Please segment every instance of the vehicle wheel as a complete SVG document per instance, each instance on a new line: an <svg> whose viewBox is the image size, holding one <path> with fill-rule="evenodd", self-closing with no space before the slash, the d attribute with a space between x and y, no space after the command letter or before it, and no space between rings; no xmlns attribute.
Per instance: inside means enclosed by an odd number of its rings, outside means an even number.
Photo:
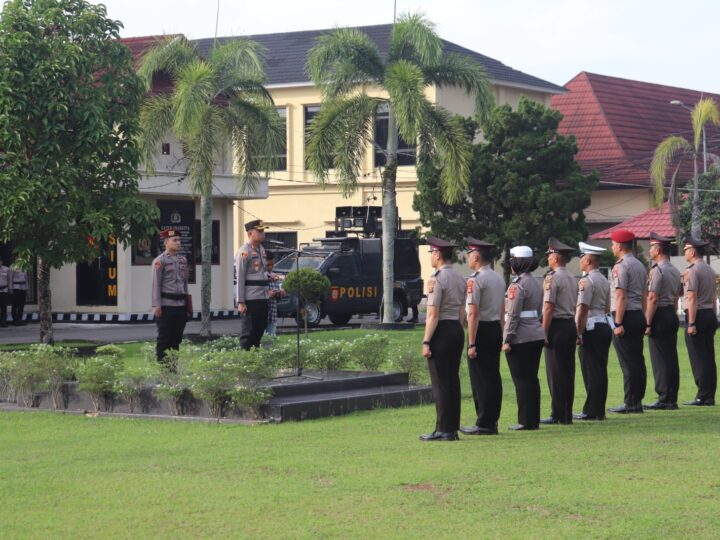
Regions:
<svg viewBox="0 0 720 540"><path fill-rule="evenodd" d="M350 320L353 314L337 313L328 315L329 320L336 326L343 326L347 324Z"/></svg>
<svg viewBox="0 0 720 540"><path fill-rule="evenodd" d="M306 310L307 314L307 325L309 328L318 326L323 316L320 304L313 302L304 305L304 309ZM301 311L300 319L296 321L299 326L304 327L305 323L303 316Z"/></svg>
<svg viewBox="0 0 720 540"><path fill-rule="evenodd" d="M406 314L407 312L407 308L403 300L399 299L393 299L393 308L392 312L394 322L401 322Z"/></svg>

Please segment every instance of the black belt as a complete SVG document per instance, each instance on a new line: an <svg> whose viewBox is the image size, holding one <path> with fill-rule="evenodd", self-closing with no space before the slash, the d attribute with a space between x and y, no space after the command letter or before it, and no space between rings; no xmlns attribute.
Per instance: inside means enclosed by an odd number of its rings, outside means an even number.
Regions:
<svg viewBox="0 0 720 540"><path fill-rule="evenodd" d="M183 294L165 293L161 293L161 297L164 298L174 300L185 300L187 295Z"/></svg>
<svg viewBox="0 0 720 540"><path fill-rule="evenodd" d="M13 281L13 284L16 285L22 285L26 284L26 281Z"/></svg>
<svg viewBox="0 0 720 540"><path fill-rule="evenodd" d="M246 280L245 283L246 287L247 285L256 286L265 286L269 285L269 280Z"/></svg>
<svg viewBox="0 0 720 540"><path fill-rule="evenodd" d="M0 287L0 292L7 291L8 289L8 287Z"/></svg>

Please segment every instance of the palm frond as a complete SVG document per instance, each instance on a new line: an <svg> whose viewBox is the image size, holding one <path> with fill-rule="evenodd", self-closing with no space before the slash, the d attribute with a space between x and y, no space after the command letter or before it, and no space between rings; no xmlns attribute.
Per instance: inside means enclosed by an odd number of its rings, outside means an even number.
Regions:
<svg viewBox="0 0 720 540"><path fill-rule="evenodd" d="M416 65L404 60L400 60L392 64L386 71L385 86L390 98L398 126L398 131L406 141L412 141L416 139L420 124L424 119L429 103L424 92L424 76L420 68Z"/></svg>
<svg viewBox="0 0 720 540"><path fill-rule="evenodd" d="M201 115L202 119L200 127L183 138L186 155L189 164L188 169L191 190L196 194L208 196L212 193L212 179L214 175L215 169L218 164L223 151L223 146L226 142L225 133L221 111L220 107L211 106L204 108Z"/></svg>
<svg viewBox="0 0 720 540"><path fill-rule="evenodd" d="M314 45L309 51L306 64L306 71L315 85L319 87L326 98L333 98L349 91L361 84L371 81L382 81L384 66L378 50L376 46L367 35L355 29L347 28L342 28L319 37Z"/></svg>
<svg viewBox="0 0 720 540"><path fill-rule="evenodd" d="M211 108L216 91L216 82L214 70L204 61L197 59L183 68L179 73L175 83L175 89L172 95L172 99L174 111L174 129L179 138L184 139L190 138L194 132L199 131L208 114L207 109Z"/></svg>
<svg viewBox="0 0 720 540"><path fill-rule="evenodd" d="M390 39L389 64L400 60L404 60L422 65L433 65L439 63L442 53L442 41L437 33L435 25L426 19L423 14L418 12L402 14L393 28Z"/></svg>
<svg viewBox="0 0 720 540"><path fill-rule="evenodd" d="M691 147L687 140L682 137L676 136L670 136L663 140L656 148L651 162L650 170L650 174L653 181L653 196L655 205L658 206L664 201L665 194L664 182L665 184L667 166L675 159L677 154L682 151L690 151Z"/></svg>
<svg viewBox="0 0 720 540"><path fill-rule="evenodd" d="M420 158L424 163L433 158L442 167L441 174L441 187L444 201L449 204L458 203L467 192L470 179L470 166L472 154L472 142L458 118L454 118L452 114L443 108L430 106L426 109L425 120L422 124L418 139L420 146Z"/></svg>
<svg viewBox="0 0 720 540"><path fill-rule="evenodd" d="M694 138L694 147L696 152L700 152L700 146L702 138L703 127L709 122L716 126L720 124L720 112L715 101L711 98L701 98L696 104L691 113L691 117L692 121Z"/></svg>
<svg viewBox="0 0 720 540"><path fill-rule="evenodd" d="M173 123L173 109L171 99L167 96L149 96L144 102L141 108L140 115L140 124L141 128L138 140L138 147L141 153L141 158L150 174L154 174L154 164L153 157L158 152L157 143L171 130Z"/></svg>
<svg viewBox="0 0 720 540"><path fill-rule="evenodd" d="M144 83L147 90L151 90L153 75L162 72L169 74L173 78L177 77L178 72L197 59L198 53L196 47L183 36L169 36L160 40L153 46L144 53L137 73Z"/></svg>
<svg viewBox="0 0 720 540"><path fill-rule="evenodd" d="M264 103L274 103L272 96L261 81L248 79L237 74L227 73L222 73L217 82L216 97L230 100L234 96L240 95Z"/></svg>
<svg viewBox="0 0 720 540"><path fill-rule="evenodd" d="M237 38L217 46L212 49L209 62L218 73L228 73L239 74L245 78L260 81L265 81L265 76L263 66L263 57L264 47L258 43L252 40L244 38Z"/></svg>
<svg viewBox="0 0 720 540"><path fill-rule="evenodd" d="M495 101L491 82L486 69L482 64L466 56L451 53L443 55L437 64L426 66L423 70L426 84L434 84L440 87L460 87L469 95L475 95L475 116L481 122L486 121Z"/></svg>

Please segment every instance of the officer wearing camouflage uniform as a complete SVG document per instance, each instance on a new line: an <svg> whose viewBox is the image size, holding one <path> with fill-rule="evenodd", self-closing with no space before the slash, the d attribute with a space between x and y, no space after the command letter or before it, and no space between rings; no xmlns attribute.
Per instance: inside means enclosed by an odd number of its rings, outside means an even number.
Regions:
<svg viewBox="0 0 720 540"><path fill-rule="evenodd" d="M632 253L632 244L636 236L629 230L621 229L611 233L612 250L617 259L612 271L611 282L611 309L614 320L613 339L624 380L624 405L608 408L609 412L622 414L643 412L642 400L646 391L647 375L643 351L643 341L646 324L644 312L646 306L647 288L647 273L645 267Z"/></svg>
<svg viewBox="0 0 720 540"><path fill-rule="evenodd" d="M609 349L612 341L612 332L607 318L610 311L610 284L606 277L599 271L599 256L606 249L580 242L580 267L584 274L579 282L576 315L580 365L587 397L582 412L574 415L575 420L604 420L608 386L608 375L607 370Z"/></svg>
<svg viewBox="0 0 720 540"><path fill-rule="evenodd" d="M467 280L466 306L468 326L467 341L468 369L477 418L475 425L459 428L462 433L470 435L492 435L498 433L497 424L501 409L502 399L502 382L500 372L500 355L502 343L502 316L505 288L504 279L492 269L492 251L496 245L469 237L466 241L468 252L468 264L474 271Z"/></svg>
<svg viewBox="0 0 720 540"><path fill-rule="evenodd" d="M546 370L551 399L551 416L542 420L543 424L572 424L575 377L575 348L577 337L574 319L578 287L576 278L568 272L565 266L575 249L552 237L548 241L548 249L546 253L551 270L544 279L543 315L542 323L545 334L545 352Z"/></svg>
<svg viewBox="0 0 720 540"><path fill-rule="evenodd" d="M685 405L702 406L714 406L717 383L717 368L715 359L714 338L718 323L715 311L716 301L717 273L703 260L704 251L709 242L687 236L684 241L684 256L689 265L682 276L683 291L682 308L684 310L687 324L685 339L694 379L698 389L695 399L684 403Z"/></svg>
<svg viewBox="0 0 720 540"><path fill-rule="evenodd" d="M240 342L243 349L248 350L253 347L258 348L267 325L269 310L268 280L265 251L262 244L265 238L265 232L266 227L262 220L253 220L244 225L249 240L242 245L236 256L235 263L236 277L237 281L235 293L238 311L242 317Z"/></svg>
<svg viewBox="0 0 720 540"><path fill-rule="evenodd" d="M655 390L658 395L657 401L644 407L648 409L665 410L677 410L677 398L679 386L679 371L677 345L677 338L679 323L676 308L681 285L681 273L670 263L670 247L674 239L651 232L649 254L652 258L653 264L648 273L648 298L646 310L646 329L655 384Z"/></svg>
<svg viewBox="0 0 720 540"><path fill-rule="evenodd" d="M161 232L161 237L164 241L165 251L155 258L152 264L152 301L153 313L157 324L158 332L156 347L156 357L158 362L164 363L165 353L168 349L178 350L181 342L187 319L188 265L186 257L180 253L181 247L181 233L174 229L166 229Z"/></svg>

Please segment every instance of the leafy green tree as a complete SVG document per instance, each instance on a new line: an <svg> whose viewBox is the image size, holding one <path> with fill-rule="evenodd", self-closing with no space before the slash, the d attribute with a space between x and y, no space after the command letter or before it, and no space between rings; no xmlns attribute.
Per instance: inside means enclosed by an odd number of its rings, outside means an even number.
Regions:
<svg viewBox="0 0 720 540"><path fill-rule="evenodd" d="M306 306L311 303L318 303L322 298L325 293L329 291L331 284L330 280L315 269L309 268L300 268L300 269L289 272L283 282L283 287L288 293L298 295L301 306ZM303 317L305 325L305 332L307 335L307 312L304 307Z"/></svg>
<svg viewBox="0 0 720 540"><path fill-rule="evenodd" d="M456 204L443 202L440 172L434 161L424 161L419 170L418 192L415 196L414 207L420 214L421 223L439 235L461 242L468 235L494 242L506 256L513 245L525 244L535 247L545 246L548 236L555 236L570 244L582 240L586 234L583 209L589 205L591 192L598 184L598 174L583 175L574 159L577 149L574 138L558 135L557 128L562 116L559 112L522 97L515 112L507 105L496 108L483 126L484 141L474 146L471 179L468 196ZM506 280L510 269L505 265ZM473 131L466 121L466 131Z"/></svg>
<svg viewBox="0 0 720 540"><path fill-rule="evenodd" d="M80 0L13 0L5 3L0 21L0 206L0 242L12 241L18 259L26 265L37 257L41 342L53 343L50 270L68 263L92 260L97 256L96 246L114 237L125 246L134 237L146 237L154 233L157 210L138 197L137 169L139 154L134 141L138 127L138 113L143 93L141 82L134 72L130 50L118 41L120 22L107 19L105 7Z"/></svg>
<svg viewBox="0 0 720 540"><path fill-rule="evenodd" d="M692 143L683 137L675 135L669 136L662 141L655 150L651 164L650 170L654 185L654 202L658 207L665 198L665 184L668 165L676 163L669 187L668 201L674 221L678 221L677 177L684 159L692 159L694 170L693 179L692 215L690 231L693 237L699 238L701 234L702 224L701 208L702 204L698 187L699 179L698 159L703 159L703 173L707 173L707 153L705 149L705 126L709 123L716 126L720 125L720 111L713 98L701 98L691 111L691 119L693 131L693 138ZM713 156L716 162L717 157Z"/></svg>
<svg viewBox="0 0 720 540"><path fill-rule="evenodd" d="M238 39L214 46L208 58L201 57L195 45L181 36L164 39L144 54L139 71L148 91L152 89L153 80L160 76L169 76L173 87L168 93L152 94L145 100L141 115L142 133L140 144L148 170L153 172L153 157L160 152L160 142L172 132L184 146L191 191L200 196L202 269L201 286L201 336L210 335L213 175L229 151L233 157L234 172L244 192L252 190L257 183L259 170L267 174L276 167L277 157L285 138L281 121L270 95L263 85L265 78L258 44L250 40Z"/></svg>
<svg viewBox="0 0 720 540"><path fill-rule="evenodd" d="M392 322L394 243L397 223L396 192L398 133L407 141L417 141L419 154L428 158L433 155L442 166L439 177L443 201L457 202L464 196L469 182L471 144L458 124L451 121L451 114L428 101L425 92L428 87L459 87L475 97L475 109L479 119L489 111L493 101L491 85L484 67L467 56L445 53L434 26L420 15L402 15L391 31L388 55L383 56L367 35L354 29L340 29L321 37L309 53L306 68L312 80L322 91L324 98L321 109L311 125L307 146L307 164L321 185L328 183L330 168L334 170L339 187L346 196L358 190L358 179L363 158L373 139L374 118L379 105L384 102L389 107L388 140L385 150L387 161L382 174L383 194L382 242L383 246L383 322ZM368 94L368 89L379 89L385 97L374 97Z"/></svg>
<svg viewBox="0 0 720 540"><path fill-rule="evenodd" d="M720 238L720 175L716 169L712 169L710 173L698 175L698 188L701 193L700 198L700 214L701 236L710 239L717 248ZM685 197L680 200L680 204L678 210L679 224L679 228L686 231L691 230L693 213L693 200L689 197Z"/></svg>

